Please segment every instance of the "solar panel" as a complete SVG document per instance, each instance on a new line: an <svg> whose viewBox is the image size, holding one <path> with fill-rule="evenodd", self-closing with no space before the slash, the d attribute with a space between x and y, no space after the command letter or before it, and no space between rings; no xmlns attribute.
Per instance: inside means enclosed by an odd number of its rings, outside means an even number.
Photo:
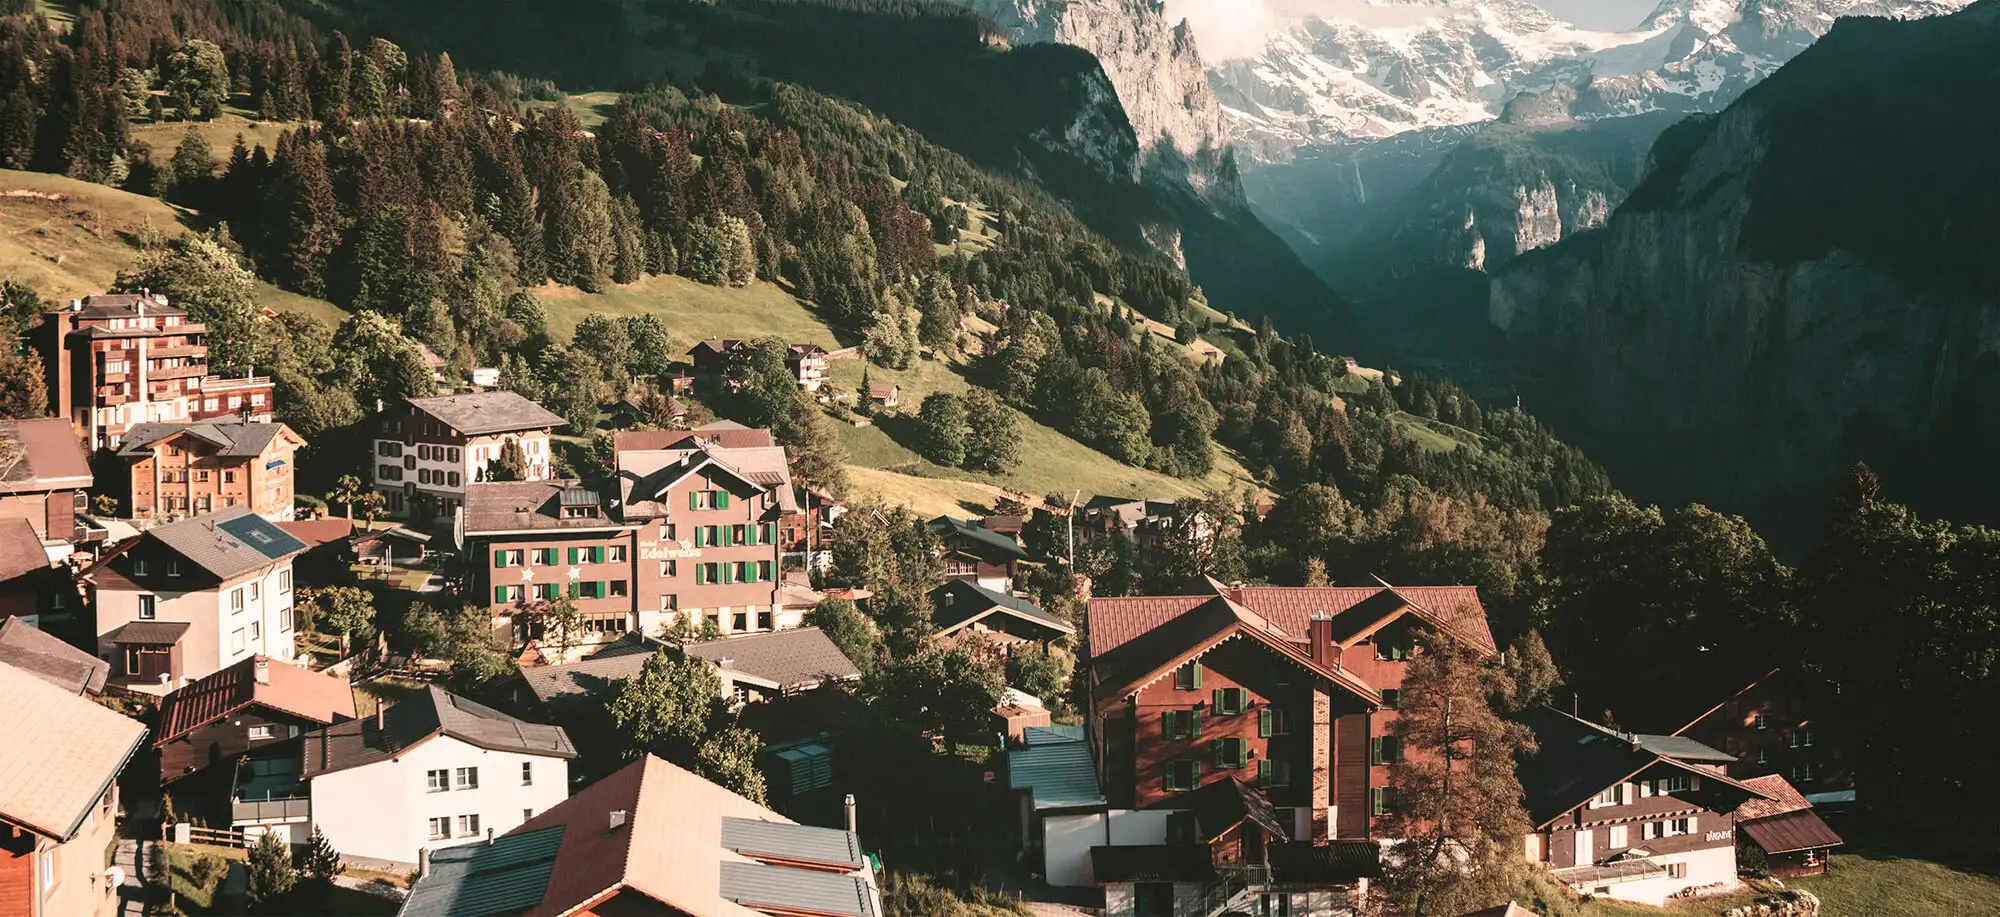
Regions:
<svg viewBox="0 0 2000 917"><path fill-rule="evenodd" d="M216 524L218 528L271 559L276 559L295 552L307 550L305 544L257 515L248 514Z"/></svg>
<svg viewBox="0 0 2000 917"><path fill-rule="evenodd" d="M854 867L860 866L858 845L852 834L844 830L778 823L733 817L723 819L722 846L750 858L765 858Z"/></svg>

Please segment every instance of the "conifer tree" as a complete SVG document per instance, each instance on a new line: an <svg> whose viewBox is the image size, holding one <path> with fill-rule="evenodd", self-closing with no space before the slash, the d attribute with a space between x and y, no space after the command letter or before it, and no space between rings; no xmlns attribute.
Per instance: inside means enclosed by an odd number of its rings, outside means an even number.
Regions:
<svg viewBox="0 0 2000 917"><path fill-rule="evenodd" d="M198 194L212 177L215 165L211 150L206 140L198 130L190 125L177 145L170 166L171 181L176 194L185 198Z"/></svg>
<svg viewBox="0 0 2000 917"><path fill-rule="evenodd" d="M310 133L299 129L280 138L277 157L272 161L276 175L274 190L282 222L279 232L280 263L288 286L309 296L324 296L327 292L329 263L340 241L339 209L321 146Z"/></svg>
<svg viewBox="0 0 2000 917"><path fill-rule="evenodd" d="M325 123L345 122L351 107L353 51L345 35L336 29L332 35L320 65L320 80L314 95L314 116Z"/></svg>

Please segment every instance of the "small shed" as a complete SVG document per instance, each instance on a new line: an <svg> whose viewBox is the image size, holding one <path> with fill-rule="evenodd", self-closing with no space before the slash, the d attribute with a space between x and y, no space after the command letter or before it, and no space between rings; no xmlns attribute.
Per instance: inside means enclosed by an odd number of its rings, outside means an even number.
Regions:
<svg viewBox="0 0 2000 917"><path fill-rule="evenodd" d="M1017 743L1023 740L1027 730L1033 727L1049 727L1053 725L1051 712L1045 707L1040 699L1019 690L1010 688L1004 693L1000 703L992 710L992 720L995 731L1004 734L1010 743Z"/></svg>
<svg viewBox="0 0 2000 917"><path fill-rule="evenodd" d="M888 408L898 407L900 403L900 385L895 383L870 383L868 394L870 401L876 405Z"/></svg>
<svg viewBox="0 0 2000 917"><path fill-rule="evenodd" d="M359 532L349 540L350 551L354 559L361 564L392 566L399 561L407 564L420 562L429 555L432 537L428 534L400 526L390 528Z"/></svg>

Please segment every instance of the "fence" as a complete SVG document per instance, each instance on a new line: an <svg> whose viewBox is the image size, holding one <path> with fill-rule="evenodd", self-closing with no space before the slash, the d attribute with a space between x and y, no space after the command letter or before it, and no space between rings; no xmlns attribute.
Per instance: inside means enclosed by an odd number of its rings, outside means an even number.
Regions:
<svg viewBox="0 0 2000 917"><path fill-rule="evenodd" d="M243 831L195 826L187 823L180 823L163 827L163 835L165 839L177 844L204 844L242 848L249 848L253 844Z"/></svg>

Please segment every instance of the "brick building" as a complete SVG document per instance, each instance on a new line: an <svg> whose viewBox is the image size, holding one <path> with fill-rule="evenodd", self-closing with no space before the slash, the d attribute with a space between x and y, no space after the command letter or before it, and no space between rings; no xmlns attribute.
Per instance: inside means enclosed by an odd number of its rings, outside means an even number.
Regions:
<svg viewBox="0 0 2000 917"><path fill-rule="evenodd" d="M124 462L122 507L135 518L178 519L242 505L266 519L279 522L295 517L294 455L306 441L284 424L228 420L180 424L137 423L126 432L116 455Z"/></svg>
<svg viewBox="0 0 2000 917"><path fill-rule="evenodd" d="M236 417L249 420L270 420L273 409L273 382L265 376L222 377L208 372L207 326L189 320L186 310L171 305L163 294L98 294L73 301L68 308L47 313L35 339L44 362L53 412L68 421L90 449L117 449L126 430L137 423L186 422Z"/></svg>
<svg viewBox="0 0 2000 917"><path fill-rule="evenodd" d="M488 479L490 470L508 449L519 449L526 481L541 481L551 478L550 432L567 424L562 418L514 392L501 390L409 400L382 413L374 445L372 485L386 496L390 513L397 516L422 515L448 519L464 502L467 486Z"/></svg>

